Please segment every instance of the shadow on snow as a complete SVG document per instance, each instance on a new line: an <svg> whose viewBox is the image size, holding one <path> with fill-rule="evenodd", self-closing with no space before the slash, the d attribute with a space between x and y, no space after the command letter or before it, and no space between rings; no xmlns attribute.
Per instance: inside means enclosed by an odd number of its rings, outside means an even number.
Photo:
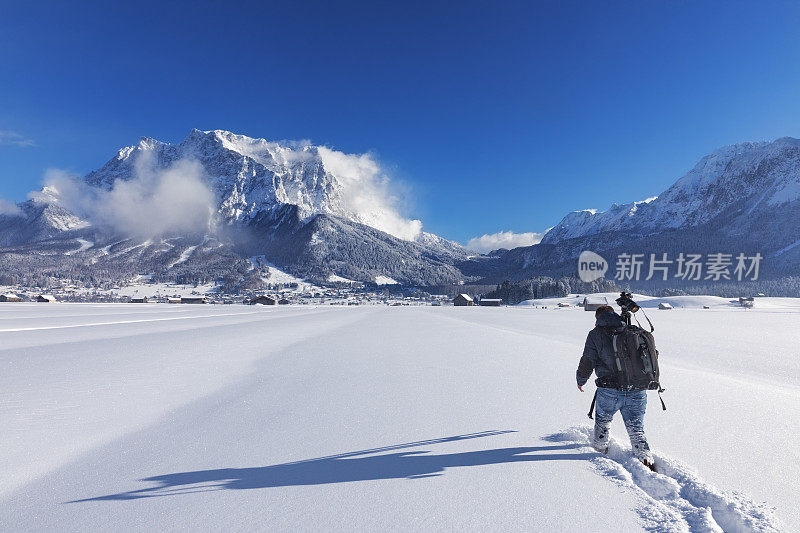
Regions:
<svg viewBox="0 0 800 533"><path fill-rule="evenodd" d="M184 472L148 477L140 481L157 483L153 487L73 501L68 503L108 500L127 500L151 497L157 497L213 490L255 489L259 488L325 484L384 479L417 479L441 475L447 468L477 466L506 463L540 461L586 460L596 457L597 453L562 453L568 450L580 448L583 444L571 443L545 446L504 448L434 455L430 455L425 451L408 451L397 453L382 453L393 450L505 434L513 431L489 431L402 444L262 467L242 468L230 468Z"/></svg>

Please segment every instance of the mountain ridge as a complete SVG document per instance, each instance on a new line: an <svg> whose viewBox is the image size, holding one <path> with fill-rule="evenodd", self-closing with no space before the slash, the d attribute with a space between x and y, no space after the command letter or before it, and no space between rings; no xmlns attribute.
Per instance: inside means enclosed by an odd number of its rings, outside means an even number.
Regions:
<svg viewBox="0 0 800 533"><path fill-rule="evenodd" d="M122 148L102 166L76 182L51 183L18 206L20 213L0 216L0 266L14 272L30 272L32 266L51 273L67 270L74 273L83 260L88 276L109 276L154 273L162 278L247 276L253 267L248 257L259 256L296 275L323 281L333 275L368 283L388 277L406 285L435 286L468 282L492 283L538 276L574 276L579 253L588 249L609 257L622 253L736 252L761 253L766 257L763 273L767 277L800 276L800 215L800 140L788 136L772 141L741 143L715 149L658 196L637 202L613 205L605 211L589 210L570 212L546 233L539 244L479 255L452 241L423 231L421 222L403 217L395 208L378 164L367 155L344 153L305 142L269 141L220 130L194 130L176 145L143 136L137 144ZM199 218L181 232L127 235L118 227L106 224L116 208L135 218L138 208L155 220L164 212L185 209ZM153 190L175 194L174 182L180 185L174 206L168 201L152 206ZM83 194L92 197L71 206L68 199ZM99 217L94 203L108 204ZM183 206L184 195L196 203Z"/></svg>
<svg viewBox="0 0 800 533"><path fill-rule="evenodd" d="M763 200L790 202L800 198L800 140L789 137L783 137L773 141L739 143L719 148L701 159L690 171L659 195L646 200L627 204L614 204L606 211L583 210L570 213L544 235L541 242L552 245L559 241L623 228L640 234L659 230L699 225L719 216L723 210L733 206L738 198L762 192L757 200L749 204L747 214L751 215Z"/></svg>
<svg viewBox="0 0 800 533"><path fill-rule="evenodd" d="M800 140L788 136L773 141L741 143L720 148L705 156L689 171L658 196L644 201L613 205L606 211L587 210L571 212L545 234L539 244L510 250L500 255L495 271L486 275L489 280L498 283L504 279L519 280L540 275L576 275L578 255L584 250L591 250L609 259L613 267L613 258L625 253L660 254L699 253L761 253L764 257L762 274L767 277L800 276L800 226L796 222L800 217Z"/></svg>
<svg viewBox="0 0 800 533"><path fill-rule="evenodd" d="M203 131L195 129L179 143L171 144L143 136L137 144L119 149L102 167L77 180L62 180L35 193L19 217L0 218L0 242L6 246L5 263L26 253L49 257L49 268L58 269L58 256L71 246L75 255L69 261L82 257L96 270L101 267L127 273L131 270L114 259L112 242L131 241L123 259L166 275L196 266L198 276L209 262L220 263L205 246L209 235L216 239L230 269L238 272L248 265L247 257L265 254L277 265L320 281L334 275L365 282L387 277L409 284L457 283L464 278L454 264L470 254L462 245L422 231L422 222L404 218L393 206L391 192L379 167L368 155L347 154L305 142L274 142L218 130ZM139 208L157 219L166 212L190 208L195 215L207 209L211 215L180 231L146 232L152 224L135 211ZM121 231L132 224L108 224L120 218L119 211L136 221L136 233ZM189 254L186 261L175 262L176 242ZM43 223L37 232L24 232L21 228L40 218ZM164 191L170 199L154 198L154 191ZM33 216L36 209L53 217Z"/></svg>

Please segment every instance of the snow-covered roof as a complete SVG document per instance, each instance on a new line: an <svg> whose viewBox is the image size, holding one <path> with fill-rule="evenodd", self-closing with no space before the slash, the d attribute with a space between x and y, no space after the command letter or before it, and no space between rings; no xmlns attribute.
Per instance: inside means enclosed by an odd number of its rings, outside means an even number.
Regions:
<svg viewBox="0 0 800 533"><path fill-rule="evenodd" d="M469 301L473 301L472 297L468 296L470 295L465 294L461 293L463 294L459 294L458 296L463 298Z"/></svg>
<svg viewBox="0 0 800 533"><path fill-rule="evenodd" d="M589 295L584 298L584 303L593 304L601 304L608 305L608 299L604 296Z"/></svg>

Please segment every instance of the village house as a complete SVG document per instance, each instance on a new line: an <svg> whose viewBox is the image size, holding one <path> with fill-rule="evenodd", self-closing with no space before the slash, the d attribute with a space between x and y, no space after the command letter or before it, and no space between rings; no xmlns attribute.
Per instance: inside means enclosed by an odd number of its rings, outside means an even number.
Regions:
<svg viewBox="0 0 800 533"><path fill-rule="evenodd" d="M469 295L465 294L460 294L455 297L453 302L455 306L471 306L475 305L474 300Z"/></svg>
<svg viewBox="0 0 800 533"><path fill-rule="evenodd" d="M180 299L180 303L183 304L205 304L206 302L206 298L204 297L181 297Z"/></svg>
<svg viewBox="0 0 800 533"><path fill-rule="evenodd" d="M15 294L11 293L8 293L4 294L0 294L0 302L21 302L23 301L21 297Z"/></svg>
<svg viewBox="0 0 800 533"><path fill-rule="evenodd" d="M482 298L479 303L480 303L480 306L487 306L500 307L502 303L502 299L486 298Z"/></svg>
<svg viewBox="0 0 800 533"><path fill-rule="evenodd" d="M45 294L44 295L40 295L38 296L36 301L38 302L45 303L53 303L57 302L57 300L53 295Z"/></svg>
<svg viewBox="0 0 800 533"><path fill-rule="evenodd" d="M260 304L263 305L276 305L277 301L273 298L269 296L264 295L260 295L253 298L249 300L249 304L252 305Z"/></svg>
<svg viewBox="0 0 800 533"><path fill-rule="evenodd" d="M583 305L585 311L590 311L594 312L601 306L610 304L605 296L586 296L583 301L582 305Z"/></svg>

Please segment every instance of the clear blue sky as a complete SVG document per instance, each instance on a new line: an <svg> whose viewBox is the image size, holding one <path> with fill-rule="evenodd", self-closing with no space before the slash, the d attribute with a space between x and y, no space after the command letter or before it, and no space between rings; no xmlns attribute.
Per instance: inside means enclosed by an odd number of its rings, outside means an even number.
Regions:
<svg viewBox="0 0 800 533"><path fill-rule="evenodd" d="M258 2L232 7L233 2L0 2L0 132L0 196L17 202L40 184L45 168L56 167L84 173L101 166L116 150L146 135L174 143L193 129L222 129L270 139L307 139L349 152L374 151L395 177L410 184L415 195L409 214L422 219L427 230L457 240L501 230L538 231L553 225L568 211L642 199L661 192L713 148L736 142L800 135L800 4L787 2L461 2Z"/></svg>

